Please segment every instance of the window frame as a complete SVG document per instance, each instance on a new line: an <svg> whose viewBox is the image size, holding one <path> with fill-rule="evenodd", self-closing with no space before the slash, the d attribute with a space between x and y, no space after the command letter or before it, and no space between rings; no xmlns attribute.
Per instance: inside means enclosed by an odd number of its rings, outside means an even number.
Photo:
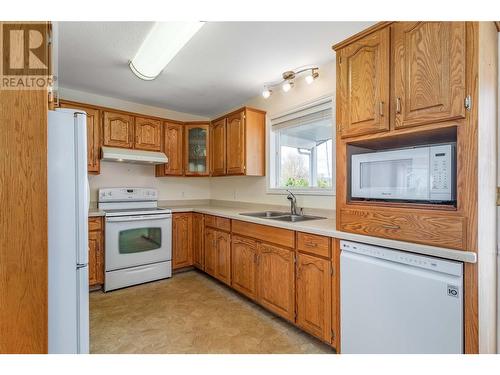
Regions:
<svg viewBox="0 0 500 375"><path fill-rule="evenodd" d="M336 192L336 131L335 100L333 95L328 95L316 99L302 104L302 105L289 109L288 111L279 113L271 116L267 128L268 142L267 175L266 194L287 195L287 188L277 187L276 186L279 179L281 156L280 137L272 130L273 120L285 116L292 116L296 112L298 118L301 112L324 104L329 103L332 113L331 117L332 121L332 187L327 189L315 187L303 188L289 188L293 193L298 195L319 196L335 196ZM313 163L313 155L311 154L310 164ZM311 165L310 171L313 170Z"/></svg>

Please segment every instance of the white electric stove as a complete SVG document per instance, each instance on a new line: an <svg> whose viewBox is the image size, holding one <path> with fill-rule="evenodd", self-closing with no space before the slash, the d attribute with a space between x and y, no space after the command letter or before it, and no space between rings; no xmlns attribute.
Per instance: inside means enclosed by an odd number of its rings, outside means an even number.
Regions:
<svg viewBox="0 0 500 375"><path fill-rule="evenodd" d="M158 207L158 193L156 189L148 188L135 188L124 187L99 189L99 196L98 209L105 211L105 281L104 288L106 292L112 290L155 280L171 277L172 269L171 261L172 257L172 217L171 210Z"/></svg>

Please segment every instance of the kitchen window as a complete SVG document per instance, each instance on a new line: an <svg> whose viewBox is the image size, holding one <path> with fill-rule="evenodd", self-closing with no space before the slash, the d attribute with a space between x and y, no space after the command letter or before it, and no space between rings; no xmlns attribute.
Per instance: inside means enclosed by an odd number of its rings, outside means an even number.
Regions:
<svg viewBox="0 0 500 375"><path fill-rule="evenodd" d="M269 181L268 193L282 193L288 189L300 194L319 195L333 195L335 187L334 165L335 161L334 142L334 118L332 110L332 98L323 98L312 103L272 118L271 123Z"/></svg>

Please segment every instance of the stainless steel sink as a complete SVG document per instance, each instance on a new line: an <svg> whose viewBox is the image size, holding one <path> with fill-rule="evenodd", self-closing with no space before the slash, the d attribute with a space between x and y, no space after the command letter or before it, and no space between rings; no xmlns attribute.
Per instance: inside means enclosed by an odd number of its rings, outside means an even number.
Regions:
<svg viewBox="0 0 500 375"><path fill-rule="evenodd" d="M309 215L286 215L284 216L271 218L271 219L276 220L288 222L299 222L304 221L315 220L326 219L326 217L315 216Z"/></svg>
<svg viewBox="0 0 500 375"><path fill-rule="evenodd" d="M286 215L290 215L286 212L274 211L265 211L261 212L243 213L240 213L241 215L254 217L263 218L272 218L281 217Z"/></svg>
<svg viewBox="0 0 500 375"><path fill-rule="evenodd" d="M239 214L246 216L256 217L282 221L289 222L298 222L312 220L327 219L324 217L308 215L291 215L290 213L277 211L262 211L264 212L241 213Z"/></svg>

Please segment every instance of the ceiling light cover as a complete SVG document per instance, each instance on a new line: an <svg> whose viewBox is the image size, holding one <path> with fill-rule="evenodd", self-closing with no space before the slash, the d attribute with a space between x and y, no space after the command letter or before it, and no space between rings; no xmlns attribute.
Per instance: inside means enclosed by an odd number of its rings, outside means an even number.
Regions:
<svg viewBox="0 0 500 375"><path fill-rule="evenodd" d="M137 52L135 56L129 63L130 68L136 76L144 80L154 80L175 56L200 29L206 22L156 22Z"/></svg>
<svg viewBox="0 0 500 375"><path fill-rule="evenodd" d="M262 93L263 98L267 99L268 98L271 96L272 91L268 89L264 89Z"/></svg>
<svg viewBox="0 0 500 375"><path fill-rule="evenodd" d="M292 87L292 83L288 81L284 83L283 82L282 89L285 92L291 91L290 90Z"/></svg>

